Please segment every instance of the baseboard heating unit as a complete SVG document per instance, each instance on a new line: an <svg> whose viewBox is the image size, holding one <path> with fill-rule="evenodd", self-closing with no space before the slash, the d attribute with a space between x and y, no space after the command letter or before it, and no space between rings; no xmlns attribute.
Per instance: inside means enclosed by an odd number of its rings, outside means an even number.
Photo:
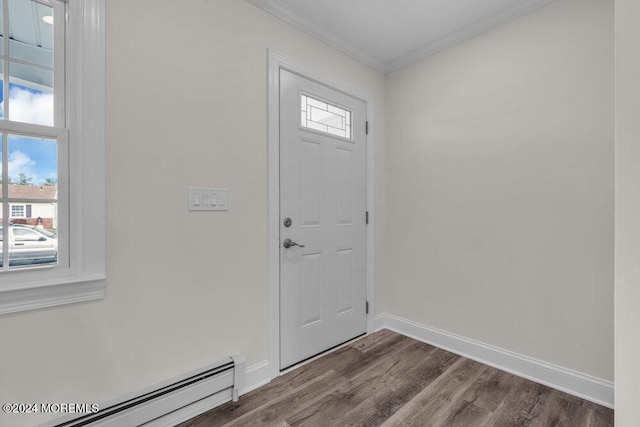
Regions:
<svg viewBox="0 0 640 427"><path fill-rule="evenodd" d="M66 416L42 425L41 427L103 427L142 426L149 427L172 426L195 416L229 400L237 401L239 397L239 390L244 387L245 361L243 354L238 354L203 368L166 381L151 387L99 405L96 413Z"/></svg>

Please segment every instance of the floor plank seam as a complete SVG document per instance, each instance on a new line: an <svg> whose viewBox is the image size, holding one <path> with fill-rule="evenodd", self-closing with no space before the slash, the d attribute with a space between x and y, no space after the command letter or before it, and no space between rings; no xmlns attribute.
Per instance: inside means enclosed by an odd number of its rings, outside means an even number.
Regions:
<svg viewBox="0 0 640 427"><path fill-rule="evenodd" d="M366 336L314 360L275 379L270 383L241 397L240 402L228 402L179 425L180 427L246 426L250 425L279 427L364 425L369 426L461 426L469 427L520 426L613 426L613 410L531 381L390 331L384 330Z"/></svg>

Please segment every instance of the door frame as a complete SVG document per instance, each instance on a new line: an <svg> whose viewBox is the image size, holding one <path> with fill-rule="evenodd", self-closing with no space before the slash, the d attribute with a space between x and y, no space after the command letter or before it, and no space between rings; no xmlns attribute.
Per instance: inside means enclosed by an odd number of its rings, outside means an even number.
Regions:
<svg viewBox="0 0 640 427"><path fill-rule="evenodd" d="M332 77L298 61L268 49L268 209L268 252L270 304L270 351L271 379L281 376L280 368L280 223L280 184L279 180L280 168L280 70L284 69L316 82L330 87L365 102L369 131L366 137L366 203L369 219L366 234L367 244L366 274L367 298L369 305L369 311L367 315L367 333L373 332L374 324L374 232L375 228L374 199L374 147L375 123L373 123L373 99L369 92L339 81Z"/></svg>

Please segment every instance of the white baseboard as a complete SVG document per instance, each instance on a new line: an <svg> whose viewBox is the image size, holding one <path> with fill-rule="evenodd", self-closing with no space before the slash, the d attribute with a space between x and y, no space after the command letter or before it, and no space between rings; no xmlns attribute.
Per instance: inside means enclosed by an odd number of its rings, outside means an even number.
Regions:
<svg viewBox="0 0 640 427"><path fill-rule="evenodd" d="M231 392L223 392L192 403L180 409L144 425L146 427L171 427L186 421L225 403L231 401ZM270 382L271 367L269 361L264 361L245 368L245 386L239 391L241 396L257 388Z"/></svg>
<svg viewBox="0 0 640 427"><path fill-rule="evenodd" d="M224 392L221 392L195 402L168 414L142 425L145 427L172 427L195 417L214 408L227 402L231 401L231 393L228 391Z"/></svg>
<svg viewBox="0 0 640 427"><path fill-rule="evenodd" d="M555 365L466 338L399 317L394 315L384 313L376 316L374 322L376 330L385 328L477 361L496 368L533 381L610 408L614 407L614 384Z"/></svg>
<svg viewBox="0 0 640 427"><path fill-rule="evenodd" d="M243 395L260 387L267 384L271 381L272 368L269 361L267 360L251 366L246 369L245 382L246 383L244 388L240 390L240 395Z"/></svg>

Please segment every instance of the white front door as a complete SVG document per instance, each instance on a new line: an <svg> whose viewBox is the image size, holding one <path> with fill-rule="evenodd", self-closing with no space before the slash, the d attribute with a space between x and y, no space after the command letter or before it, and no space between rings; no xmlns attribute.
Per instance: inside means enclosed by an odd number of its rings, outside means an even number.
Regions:
<svg viewBox="0 0 640 427"><path fill-rule="evenodd" d="M365 102L285 70L280 70L280 313L281 370L366 332L366 167Z"/></svg>

